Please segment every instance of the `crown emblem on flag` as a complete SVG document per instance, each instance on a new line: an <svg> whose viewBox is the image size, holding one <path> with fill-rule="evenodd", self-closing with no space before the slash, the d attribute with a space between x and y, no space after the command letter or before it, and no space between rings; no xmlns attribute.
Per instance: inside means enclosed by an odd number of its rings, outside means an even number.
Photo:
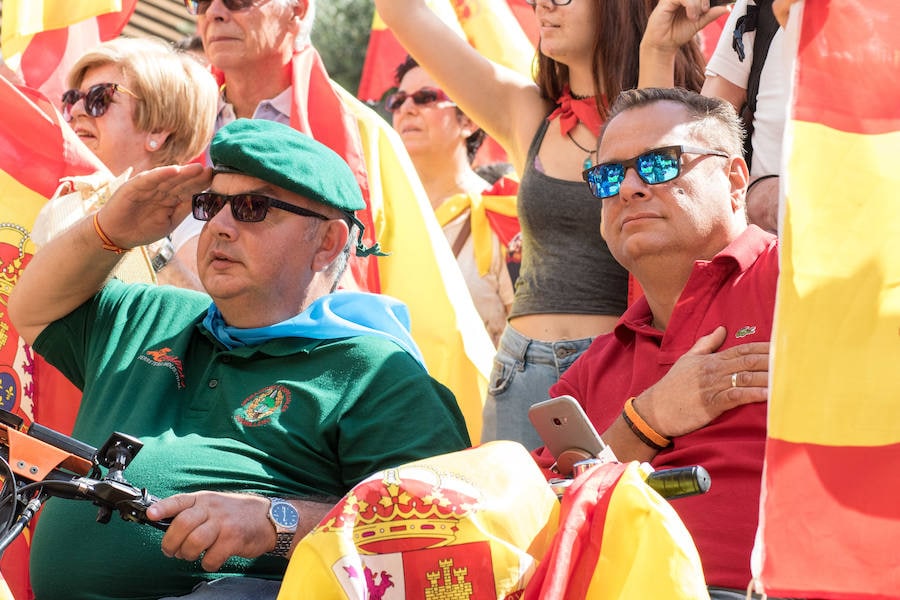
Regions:
<svg viewBox="0 0 900 600"><path fill-rule="evenodd" d="M0 296L8 297L20 274L22 269L25 256L25 244L29 238L29 233L25 228L15 223L4 222L0 224L0 229L9 229L18 233L21 239L18 241L17 246L10 245L5 242L0 242ZM7 248L11 249L15 247L17 251L14 256L7 256L14 253L6 252Z"/></svg>
<svg viewBox="0 0 900 600"><path fill-rule="evenodd" d="M477 491L468 484L454 477L449 478L426 468L408 467L384 471L380 477L370 479L356 486L332 511L319 529L325 531L349 528L353 530L354 543L361 552L373 553L398 552L443 546L453 543L459 530L459 521L478 507Z"/></svg>

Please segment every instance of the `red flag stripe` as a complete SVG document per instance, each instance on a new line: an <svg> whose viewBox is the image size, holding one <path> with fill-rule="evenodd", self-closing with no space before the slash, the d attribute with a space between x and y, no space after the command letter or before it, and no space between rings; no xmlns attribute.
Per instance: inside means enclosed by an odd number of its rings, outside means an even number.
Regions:
<svg viewBox="0 0 900 600"><path fill-rule="evenodd" d="M900 130L900 113L897 109L897 92L900 88L900 38L897 34L897 24L900 20L900 2L881 3L877 11L871 10L870 3L860 0L841 1L839 10L828 3L806 3L797 59L803 66L799 71L795 94L794 120L816 122L841 131L874 134Z"/></svg>
<svg viewBox="0 0 900 600"><path fill-rule="evenodd" d="M766 593L771 596L847 599L896 599L900 581L895 551L881 551L875 541L900 539L900 504L893 493L892 475L900 470L900 444L874 447L847 447L792 443L770 438L767 443L766 461L778 469L767 468L765 479L766 494L763 529L766 540L763 556L763 571L766 575ZM861 594L859 577L847 575L863 573L880 574L865 581L866 594ZM841 565L840 569L820 569L817 565ZM776 523L774 527L766 527L765 523ZM815 538L815 544L803 542Z"/></svg>
<svg viewBox="0 0 900 600"><path fill-rule="evenodd" d="M23 115L34 111L34 119L10 118L0 119L0 139L5 140L0 146L0 167L23 185L48 198L53 194L61 177L68 175L87 175L105 168L96 157L87 150L44 97L36 91L17 87L0 77L0 115Z"/></svg>
<svg viewBox="0 0 900 600"><path fill-rule="evenodd" d="M378 102L388 89L395 86L394 76L396 68L403 62L407 53L389 30L383 29L377 30L373 28L370 34L369 43L362 71L357 97L365 102Z"/></svg>
<svg viewBox="0 0 900 600"><path fill-rule="evenodd" d="M97 16L97 21L101 41L109 40L119 36L119 35L128 23L135 11L138 0L122 0L122 10L118 12L109 13Z"/></svg>

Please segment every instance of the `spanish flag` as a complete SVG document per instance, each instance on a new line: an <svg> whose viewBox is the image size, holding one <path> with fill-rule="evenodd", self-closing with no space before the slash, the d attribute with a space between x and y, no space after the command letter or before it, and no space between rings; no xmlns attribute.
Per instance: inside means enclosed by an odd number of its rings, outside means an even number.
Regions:
<svg viewBox="0 0 900 600"><path fill-rule="evenodd" d="M453 29L468 40L472 46L489 59L531 77L531 67L535 52L535 47L517 20L506 0L456 0L451 4L451 0L429 0L427 5ZM375 12L357 97L370 104L379 102L387 91L395 86L394 73L397 66L403 62L407 53Z"/></svg>
<svg viewBox="0 0 900 600"><path fill-rule="evenodd" d="M489 600L520 598L536 567L550 545L556 527L559 510L558 500L528 452L519 443L497 440L484 445L407 464L375 474L354 487L294 549L278 596L278 600L363 599L401 600L415 598Z"/></svg>
<svg viewBox="0 0 900 600"><path fill-rule="evenodd" d="M775 321L768 435L756 573L768 596L883 599L900 597L900 565L896 546L900 536L900 510L895 473L900 472L900 296L900 171L894 163L900 154L900 6L896 0L812 0L793 8L788 33L796 47L792 108L786 133L782 262Z"/></svg>
<svg viewBox="0 0 900 600"><path fill-rule="evenodd" d="M559 524L550 549L544 555L535 574L526 587L524 600L635 600L639 599L698 600L708 597L701 562L692 538L671 505L645 483L646 473L637 461L627 463L607 463L591 469L575 478L563 496Z"/></svg>
<svg viewBox="0 0 900 600"><path fill-rule="evenodd" d="M357 97L368 104L379 103L386 92L395 86L394 76L396 68L404 61L407 53L384 23L376 10L374 14L365 59L363 64ZM448 25L458 32L460 36L464 35L455 15L449 0L429 0L428 4Z"/></svg>
<svg viewBox="0 0 900 600"><path fill-rule="evenodd" d="M71 424L80 394L70 385L51 375L40 382L71 386L52 392L38 382L37 369L42 375L52 368L42 362L19 337L9 320L6 308L9 294L36 249L30 239L30 230L39 210L54 192L62 177L92 174L106 169L62 120L60 115L40 93L26 88L18 88L0 76L0 134L0 283L0 381L2 388L0 407L28 418L38 418L39 410L52 418L39 420L52 427L65 420ZM27 531L5 552L1 566L3 577L19 599L28 598Z"/></svg>
<svg viewBox="0 0 900 600"><path fill-rule="evenodd" d="M25 84L36 89L55 102L65 89L65 80L69 69L87 49L119 35L134 12L138 0L81 0L74 2L67 0L7 0L3 4L3 24L0 42L5 62L21 77Z"/></svg>

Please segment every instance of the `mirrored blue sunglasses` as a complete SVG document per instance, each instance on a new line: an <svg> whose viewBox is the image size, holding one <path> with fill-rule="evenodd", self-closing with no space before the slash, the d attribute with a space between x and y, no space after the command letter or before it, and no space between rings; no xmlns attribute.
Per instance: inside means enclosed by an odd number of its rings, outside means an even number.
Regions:
<svg viewBox="0 0 900 600"><path fill-rule="evenodd" d="M593 195L601 200L617 195L628 168L634 168L636 173L645 183L653 185L671 181L680 176L681 155L685 153L729 157L730 155L722 151L683 145L676 145L653 149L626 161L601 163L583 171L582 176L589 186Z"/></svg>

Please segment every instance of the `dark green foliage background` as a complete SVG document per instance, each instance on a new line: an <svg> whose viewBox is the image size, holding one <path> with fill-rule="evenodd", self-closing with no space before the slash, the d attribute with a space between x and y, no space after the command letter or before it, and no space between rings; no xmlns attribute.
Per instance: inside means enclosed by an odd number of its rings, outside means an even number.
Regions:
<svg viewBox="0 0 900 600"><path fill-rule="evenodd" d="M311 37L331 77L352 94L356 95L367 48L375 6L371 0L319 0L316 4L316 17Z"/></svg>

